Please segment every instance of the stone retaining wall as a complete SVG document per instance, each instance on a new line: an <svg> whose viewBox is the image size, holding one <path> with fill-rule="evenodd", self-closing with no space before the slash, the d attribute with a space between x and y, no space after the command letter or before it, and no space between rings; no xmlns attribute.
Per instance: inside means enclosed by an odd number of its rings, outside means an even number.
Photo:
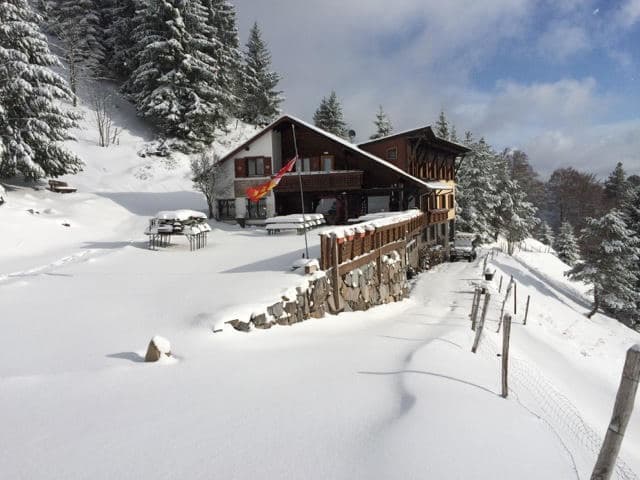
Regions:
<svg viewBox="0 0 640 480"><path fill-rule="evenodd" d="M341 311L364 311L374 306L402 300L408 296L407 267L402 261L398 252L393 251L388 255L382 256L380 264L380 272L378 272L377 263L372 262L351 271L339 277L341 302L337 302L343 307L339 312L336 308L333 285L325 273L321 271L311 275L308 288L297 288L294 298L283 296L280 300L267 307L266 312L254 314L249 319L235 319L227 322L237 330L248 331L252 328L267 329L275 325L291 325L312 318L323 318L326 313L337 314Z"/></svg>

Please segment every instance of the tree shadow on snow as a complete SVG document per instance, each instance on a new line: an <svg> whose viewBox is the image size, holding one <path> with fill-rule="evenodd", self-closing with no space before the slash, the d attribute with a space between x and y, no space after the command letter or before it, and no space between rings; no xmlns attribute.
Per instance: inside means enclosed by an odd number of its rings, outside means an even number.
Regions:
<svg viewBox="0 0 640 480"><path fill-rule="evenodd" d="M110 242L86 242L83 244L83 248L92 249L100 249L105 250L120 249L125 247L130 246L140 249L148 250L148 242L144 241L114 241Z"/></svg>
<svg viewBox="0 0 640 480"><path fill-rule="evenodd" d="M383 372L378 372L360 371L356 373L366 375L372 375L383 376L390 375L415 374L426 375L452 381L476 388L483 391L492 394L490 395L498 396L498 394L483 386L464 380L446 375L433 372L416 370L401 370L397 371Z"/></svg>
<svg viewBox="0 0 640 480"><path fill-rule="evenodd" d="M206 204L203 194L193 191L178 191L174 192L96 192L97 195L107 198L120 205L135 215L146 216L150 217L163 210L191 209L206 212Z"/></svg>
<svg viewBox="0 0 640 480"><path fill-rule="evenodd" d="M126 360L137 363L141 363L145 362L144 357L135 352L121 352L119 353L109 354L105 357L112 358Z"/></svg>
<svg viewBox="0 0 640 480"><path fill-rule="evenodd" d="M305 249L298 249L282 255L272 257L236 267L224 271L221 273L245 273L265 271L275 271L280 272L290 270L295 261L301 259ZM319 252L319 247L310 248L310 257L313 258L317 257ZM258 245L256 248L260 248Z"/></svg>

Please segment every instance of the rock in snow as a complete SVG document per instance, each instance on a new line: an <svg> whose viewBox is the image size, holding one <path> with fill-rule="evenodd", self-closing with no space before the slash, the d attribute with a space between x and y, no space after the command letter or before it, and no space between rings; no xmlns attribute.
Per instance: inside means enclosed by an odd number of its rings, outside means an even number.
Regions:
<svg viewBox="0 0 640 480"><path fill-rule="evenodd" d="M154 336L151 340L148 347L145 357L145 362L156 362L164 355L170 358L171 354L171 347L170 343L166 338L159 336Z"/></svg>

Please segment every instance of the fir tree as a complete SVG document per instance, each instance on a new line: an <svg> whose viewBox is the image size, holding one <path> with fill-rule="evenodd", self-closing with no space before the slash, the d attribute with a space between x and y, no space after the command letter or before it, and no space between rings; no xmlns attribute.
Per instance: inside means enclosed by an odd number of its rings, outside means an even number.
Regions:
<svg viewBox="0 0 640 480"><path fill-rule="evenodd" d="M457 133L455 126L455 125L452 124L451 127L449 138L450 141L453 142L458 142Z"/></svg>
<svg viewBox="0 0 640 480"><path fill-rule="evenodd" d="M203 0L207 13L207 23L211 28L214 37L211 42L212 49L209 53L216 63L216 82L221 94L220 99L222 103L227 117L236 116L241 116L241 109L238 104L238 99L242 98L242 87L245 83L244 71L242 65L242 53L240 49L235 8L226 0Z"/></svg>
<svg viewBox="0 0 640 480"><path fill-rule="evenodd" d="M332 91L327 99L325 96L321 101L320 105L314 114L313 118L315 126L316 126L328 132L344 138L347 138L347 126L343 117L342 107L334 90Z"/></svg>
<svg viewBox="0 0 640 480"><path fill-rule="evenodd" d="M450 138L449 124L445 116L444 111L441 111L437 122L436 123L436 128L434 133L440 138L445 140L449 140Z"/></svg>
<svg viewBox="0 0 640 480"><path fill-rule="evenodd" d="M626 179L626 175L621 162L618 162L614 170L607 179L604 184L604 193L605 197L612 208L620 208L625 199L625 196L629 189L629 185Z"/></svg>
<svg viewBox="0 0 640 480"><path fill-rule="evenodd" d="M213 140L216 128L226 126L226 118L223 111L224 93L220 91L216 82L216 62L207 52L214 48L211 44L213 32L206 22L208 13L199 2L186 3L181 0L153 0L144 12L140 26L136 33L138 42L137 67L130 78L127 90L132 93L139 115L153 121L165 135L183 140L185 150L200 150Z"/></svg>
<svg viewBox="0 0 640 480"><path fill-rule="evenodd" d="M51 12L53 20L48 26L62 42L64 51L64 58L68 66L69 84L74 95L78 95L78 86L81 78L94 78L102 74L102 63L104 59L104 35L99 14L99 10L94 0L59 0L54 3ZM73 103L75 107L77 102L75 97Z"/></svg>
<svg viewBox="0 0 640 480"><path fill-rule="evenodd" d="M538 220L535 216L537 210L526 198L526 194L517 182L509 177L508 165L503 155L497 161L496 169L497 169L499 182L498 193L499 202L493 219L493 223L496 233L500 232L504 234L508 244L508 254L513 254L516 244L524 240L529 237Z"/></svg>
<svg viewBox="0 0 640 480"><path fill-rule="evenodd" d="M244 83L241 89L241 109L240 116L245 122L255 125L263 126L271 122L280 112L280 105L283 100L281 92L276 90L281 76L271 70L271 55L263 39L258 24L254 23L249 36L244 57Z"/></svg>
<svg viewBox="0 0 640 480"><path fill-rule="evenodd" d="M458 207L458 213L456 219L456 228L462 231L478 234L484 241L489 241L495 232L493 228L495 212L500 203L500 199L497 187L497 177L495 171L495 154L488 144L482 139L478 142L473 142L471 133L467 132L465 141L472 150L463 160L458 171L458 176L456 196Z"/></svg>
<svg viewBox="0 0 640 480"><path fill-rule="evenodd" d="M543 244L548 246L552 246L554 242L554 237L553 230L545 220L540 223L539 236L540 239Z"/></svg>
<svg viewBox="0 0 640 480"><path fill-rule="evenodd" d="M580 252L577 240L574 234L574 230L570 223L563 222L554 243L554 248L557 254L558 258L568 265L573 267L580 258Z"/></svg>
<svg viewBox="0 0 640 480"><path fill-rule="evenodd" d="M612 210L599 219L589 218L585 227L581 233L581 242L584 246L583 253L583 261L579 262L568 274L572 278L584 281L592 285L591 292L594 298L593 309L586 315L590 318L601 308L615 315L636 310L640 295L635 286L639 280L635 270L628 268L640 261L640 241L627 226L620 211L616 209Z"/></svg>
<svg viewBox="0 0 640 480"><path fill-rule="evenodd" d="M62 108L60 102L72 100L74 96L64 79L52 71L50 67L59 65L57 58L50 53L47 41L38 26L40 20L26 0L6 0L0 3L0 138L4 147L0 147L0 176L12 176L19 173L30 179L37 179L44 176L57 176L80 171L82 163L79 158L62 147L59 142L73 139L68 130L76 126L79 116Z"/></svg>
<svg viewBox="0 0 640 480"><path fill-rule="evenodd" d="M381 104L374 120L374 124L376 128L376 132L370 136L371 140L384 137L390 135L393 131L393 127L387 115L384 111Z"/></svg>
<svg viewBox="0 0 640 480"><path fill-rule="evenodd" d="M135 29L139 18L138 14L144 7L143 0L115 0L110 4L106 5L102 16L108 18L105 34L105 61L107 73L117 78L126 79L136 68L134 49L135 45Z"/></svg>

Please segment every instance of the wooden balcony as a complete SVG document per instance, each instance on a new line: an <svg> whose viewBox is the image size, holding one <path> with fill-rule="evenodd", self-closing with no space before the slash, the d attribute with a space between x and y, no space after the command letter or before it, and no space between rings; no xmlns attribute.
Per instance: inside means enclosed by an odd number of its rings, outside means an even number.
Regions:
<svg viewBox="0 0 640 480"><path fill-rule="evenodd" d="M364 171L356 170L346 170L344 171L314 172L304 172L301 174L303 191L307 192L316 191L341 191L358 190L362 188L363 176ZM275 189L276 192L299 192L299 179L297 173L290 173L285 175Z"/></svg>
<svg viewBox="0 0 640 480"><path fill-rule="evenodd" d="M432 209L427 212L427 220L428 224L433 224L446 222L448 219L448 215L449 209Z"/></svg>

